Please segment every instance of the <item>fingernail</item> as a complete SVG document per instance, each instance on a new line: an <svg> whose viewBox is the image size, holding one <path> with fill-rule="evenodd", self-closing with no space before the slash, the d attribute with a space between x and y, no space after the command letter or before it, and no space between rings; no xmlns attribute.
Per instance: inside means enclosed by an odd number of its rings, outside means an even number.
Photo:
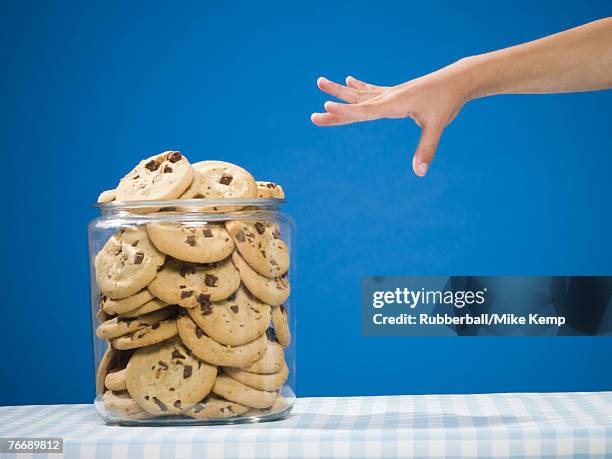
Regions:
<svg viewBox="0 0 612 459"><path fill-rule="evenodd" d="M322 76L318 78L318 82L327 82L330 81L326 78Z"/></svg>
<svg viewBox="0 0 612 459"><path fill-rule="evenodd" d="M417 170L417 175L422 177L426 175L428 167L428 164L426 163L422 163L418 165Z"/></svg>
<svg viewBox="0 0 612 459"><path fill-rule="evenodd" d="M328 107L331 106L335 105L335 103L331 101L326 101L324 104L324 108L327 110Z"/></svg>

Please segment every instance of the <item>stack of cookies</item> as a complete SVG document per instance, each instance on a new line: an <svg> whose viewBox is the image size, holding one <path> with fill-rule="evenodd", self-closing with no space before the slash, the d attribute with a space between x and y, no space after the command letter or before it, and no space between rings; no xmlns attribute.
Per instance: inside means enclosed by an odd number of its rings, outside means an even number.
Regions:
<svg viewBox="0 0 612 459"><path fill-rule="evenodd" d="M284 306L291 292L288 277L290 257L280 226L269 219L253 220L253 209L243 209L236 204L219 206L200 207L199 212L178 207L148 209L135 224L119 224L116 231L94 255L96 295L99 299L96 328L96 336L108 343L97 369L96 389L109 418L121 420L147 419L160 416L179 415L202 420L224 419L239 416L258 416L286 410L288 401L280 393L287 380L289 371L284 352L291 340L287 311ZM142 161L113 190L102 192L98 202L191 199L225 199L284 198L282 187L271 182L256 182L250 173L238 166L220 161L204 161L192 164L178 151L168 151Z"/></svg>

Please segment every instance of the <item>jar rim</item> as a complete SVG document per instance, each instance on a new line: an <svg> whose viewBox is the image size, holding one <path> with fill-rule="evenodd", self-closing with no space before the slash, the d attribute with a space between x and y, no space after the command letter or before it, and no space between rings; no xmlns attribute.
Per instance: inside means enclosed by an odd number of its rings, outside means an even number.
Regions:
<svg viewBox="0 0 612 459"><path fill-rule="evenodd" d="M250 206L260 208L277 208L286 203L286 199L268 198L259 198L239 199L231 198L213 199L200 198L196 199L153 200L118 201L104 202L95 202L92 207L97 208L104 212L115 211L154 208L164 208L179 207L183 209L194 208L197 212L198 208L214 206L232 206L245 207Z"/></svg>

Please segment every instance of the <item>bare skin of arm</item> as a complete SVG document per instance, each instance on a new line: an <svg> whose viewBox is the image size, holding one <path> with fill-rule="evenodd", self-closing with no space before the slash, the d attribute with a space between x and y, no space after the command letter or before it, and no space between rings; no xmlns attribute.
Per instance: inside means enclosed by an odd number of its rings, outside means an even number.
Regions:
<svg viewBox="0 0 612 459"><path fill-rule="evenodd" d="M422 128L421 137L413 159L413 170L419 176L425 176L436 151L442 132L458 114L465 103L477 98L500 94L535 94L592 91L612 88L612 18L606 18L527 43L488 53L465 58L430 74L393 86L379 86L366 83L349 76L344 86L321 77L317 82L319 89L347 103L325 102L325 113L314 113L311 117L313 123L320 126L334 126L386 118L411 118Z"/></svg>

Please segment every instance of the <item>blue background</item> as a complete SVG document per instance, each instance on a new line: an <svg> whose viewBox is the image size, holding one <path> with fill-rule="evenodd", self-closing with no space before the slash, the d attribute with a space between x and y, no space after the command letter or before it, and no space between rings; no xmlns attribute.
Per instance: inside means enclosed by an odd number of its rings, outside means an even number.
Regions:
<svg viewBox="0 0 612 459"><path fill-rule="evenodd" d="M545 96L501 96L469 103L445 133L428 178L414 177L409 164L420 130L410 121L387 121L337 128L316 128L308 118L327 98L316 89L315 80L320 74L340 81L348 74L379 84L393 84L427 73L462 57L518 43L612 14L610 2L383 2L308 2L269 3L101 2L5 2L0 30L2 107L3 234L0 404L90 402L94 396L85 225L97 214L90 206L100 190L110 188L141 158L166 149L180 149L192 160L223 159L241 164L259 178L282 182L288 195L287 209L298 223L298 281L295 285L299 330L297 391L300 396L459 392L585 390L612 389L611 340L606 338L393 338L361 337L359 323L359 280L361 275L611 274L612 92Z"/></svg>

